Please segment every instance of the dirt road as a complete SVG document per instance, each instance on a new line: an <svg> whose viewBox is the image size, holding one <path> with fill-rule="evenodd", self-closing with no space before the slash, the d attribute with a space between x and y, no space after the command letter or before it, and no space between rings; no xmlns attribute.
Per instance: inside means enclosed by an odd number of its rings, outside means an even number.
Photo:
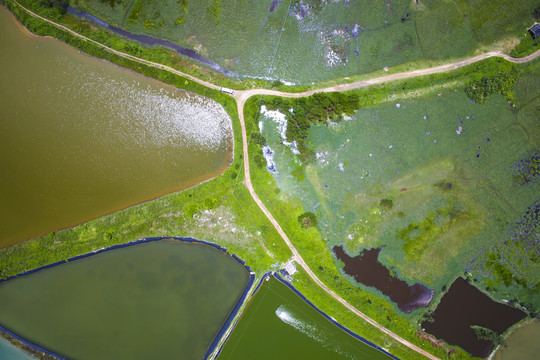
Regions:
<svg viewBox="0 0 540 360"><path fill-rule="evenodd" d="M523 63L533 60L540 55L540 49L534 53L524 58L513 58L500 52L490 52L466 59L435 67L393 74L381 77L345 84L341 84L326 88L297 93L290 93L264 89L242 90L235 91L234 96L236 100L238 113L241 125L245 176L245 184L254 201L272 224L290 249L299 265L305 270L313 281L326 292L352 312L384 333L411 349L433 360L438 360L438 358L390 331L351 305L318 279L308 266L273 216L260 199L256 193L251 182L250 173L247 136L243 112L245 101L253 95L273 95L294 98L309 96L317 93L349 90L396 80L444 72L460 68L493 56L502 57L514 63ZM62 25L49 20L38 15L25 8L14 0L21 8L31 15L66 31L79 38L97 45L117 55L146 65L165 70L190 79L195 82L213 89L219 90L219 86L199 79L193 76L164 65L133 56L116 50L84 36Z"/></svg>

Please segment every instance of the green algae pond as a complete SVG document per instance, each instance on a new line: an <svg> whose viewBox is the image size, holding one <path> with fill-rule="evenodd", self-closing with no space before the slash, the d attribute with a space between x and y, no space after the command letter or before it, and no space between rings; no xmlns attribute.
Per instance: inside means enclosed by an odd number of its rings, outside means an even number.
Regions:
<svg viewBox="0 0 540 360"><path fill-rule="evenodd" d="M221 173L228 167L232 157L232 121L222 106L213 100L185 92L98 59L87 56L54 39L31 36L4 7L0 7L0 96L0 162L3 174L0 178L0 248L73 226L108 213L196 185Z"/></svg>
<svg viewBox="0 0 540 360"><path fill-rule="evenodd" d="M201 359L243 292L250 276L241 264L221 251L205 245L174 240L163 240L138 244L105 252L0 283L0 325L28 340L59 355L72 359Z"/></svg>
<svg viewBox="0 0 540 360"><path fill-rule="evenodd" d="M233 333L225 344L218 359L225 360L256 358L260 360L281 359L357 359L365 360L392 359L387 355L365 344L340 329L325 318L284 284L272 277L268 281L264 281L260 288L246 309Z"/></svg>

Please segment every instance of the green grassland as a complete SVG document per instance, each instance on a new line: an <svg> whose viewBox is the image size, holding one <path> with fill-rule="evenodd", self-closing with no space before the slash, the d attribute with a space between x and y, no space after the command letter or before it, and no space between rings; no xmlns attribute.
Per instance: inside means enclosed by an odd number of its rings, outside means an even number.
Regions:
<svg viewBox="0 0 540 360"><path fill-rule="evenodd" d="M501 49L510 51L519 41L526 28L534 23L533 10L539 5L533 0L510 2L504 0L488 1L419 0L417 4L412 0L390 1L388 6L384 1L333 2L305 1L306 16L302 18L295 17L299 9L297 1L282 1L270 12L271 2L240 0L231 1L211 0L194 1L182 0L153 1L131 0L108 1L102 0L71 0L71 5L133 32L159 37L193 49L228 69L238 72L241 78L251 77L275 79L306 85L312 82L369 73L383 68L428 59L433 60L452 59L469 55L480 49ZM357 38L349 35L357 23L359 32ZM329 65L330 58L336 61Z"/></svg>

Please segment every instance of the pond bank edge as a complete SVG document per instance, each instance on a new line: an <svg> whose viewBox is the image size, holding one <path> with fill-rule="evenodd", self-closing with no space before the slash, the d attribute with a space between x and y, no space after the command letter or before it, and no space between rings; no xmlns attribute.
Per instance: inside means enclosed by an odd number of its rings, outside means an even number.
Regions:
<svg viewBox="0 0 540 360"><path fill-rule="evenodd" d="M235 306L227 318L211 344L203 359L207 359L209 354L211 354L219 343L225 331L229 328L232 321L237 316L240 309L246 302L246 298L253 286L255 279L255 274L248 265L245 265L245 261L235 254L230 254L226 248L214 243L189 237L179 237L175 236L163 237L159 237L150 237L108 247L99 249L95 251L73 257L43 266L14 275L4 279L0 279L0 284L15 278L22 277L43 270L73 261L78 260L106 252L135 245L169 239L177 240L182 242L191 243L197 243L209 246L221 251L231 257L243 266L249 272L249 280ZM19 341L25 345L40 352L60 360L69 360L42 347L12 332L0 324L0 331Z"/></svg>
<svg viewBox="0 0 540 360"><path fill-rule="evenodd" d="M250 298L245 300L247 303L254 297L266 279L272 276L280 282L284 284L306 303L334 325L351 336L365 344L379 351L395 360L401 360L401 359L393 355L384 349L352 331L338 322L333 318L322 311L308 299L288 281L280 276L277 272L273 271L264 274L256 286ZM239 322L238 319L231 329L223 340L221 345L212 359L214 359L218 357L222 350L224 345ZM222 329L219 334L221 334L227 329ZM210 349L207 354L211 354ZM210 359L210 357L205 357L205 359Z"/></svg>

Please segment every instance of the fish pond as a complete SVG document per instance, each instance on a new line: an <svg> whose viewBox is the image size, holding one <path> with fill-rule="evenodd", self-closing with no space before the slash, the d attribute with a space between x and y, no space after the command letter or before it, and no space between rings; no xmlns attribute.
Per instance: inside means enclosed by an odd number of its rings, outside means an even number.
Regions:
<svg viewBox="0 0 540 360"><path fill-rule="evenodd" d="M163 240L134 245L105 252L0 283L0 324L11 331L42 347L67 358L80 359L168 359L181 357L185 359L201 359L241 295L248 281L249 274L241 264L221 251L205 245L174 240Z"/></svg>
<svg viewBox="0 0 540 360"><path fill-rule="evenodd" d="M524 318L526 314L520 310L492 300L486 295L460 277L454 282L447 293L442 297L441 301L432 316L432 321L422 321L422 327L428 332L446 341L450 344L459 346L475 357L487 357L495 345L490 341L479 338L471 326L480 326L501 335L511 326Z"/></svg>
<svg viewBox="0 0 540 360"><path fill-rule="evenodd" d="M361 342L334 325L303 300L288 287L273 277L268 281L264 281L255 296L250 302L233 333L225 344L218 360L246 359L255 358L262 360L279 359L355 359L365 360L391 359L389 356Z"/></svg>
<svg viewBox="0 0 540 360"><path fill-rule="evenodd" d="M353 277L356 281L365 285L377 288L385 295L389 296L392 301L396 303L399 309L404 312L410 312L420 307L424 307L430 304L434 292L423 285L418 283L411 285L391 274L389 270L377 260L380 252L381 248L367 250L363 250L358 256L352 257L347 254L341 245L340 247L334 247L333 251L338 259L344 263L343 271L348 275Z"/></svg>
<svg viewBox="0 0 540 360"><path fill-rule="evenodd" d="M0 180L0 248L75 225L126 207L195 185L225 171L232 158L232 122L222 106L210 99L184 92L103 61L82 54L54 39L31 36L4 7L0 7L0 68L0 111L2 118L0 125L0 162L2 169Z"/></svg>

